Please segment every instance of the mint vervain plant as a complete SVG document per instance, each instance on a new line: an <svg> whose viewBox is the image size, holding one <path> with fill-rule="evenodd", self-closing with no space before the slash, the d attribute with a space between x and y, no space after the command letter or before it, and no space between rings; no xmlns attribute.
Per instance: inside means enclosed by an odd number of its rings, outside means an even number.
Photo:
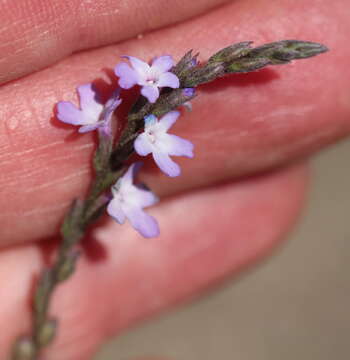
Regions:
<svg viewBox="0 0 350 360"><path fill-rule="evenodd" d="M159 236L160 229L156 219L143 210L159 201L156 195L143 186L134 184L134 178L143 163L137 162L128 166L127 161L134 152L143 157L151 154L155 162L163 173L171 178L181 175L181 167L170 157L177 156L193 157L193 144L189 141L167 132L180 116L180 112L176 111L181 105L191 109L191 101L198 93L197 86L230 74L255 71L267 66L286 64L293 60L311 57L327 51L326 47L320 44L306 41L285 40L253 48L250 41L235 44L221 50L210 57L206 64L201 65L192 51L187 52L176 65L169 54L154 58L151 65L132 56L123 56L129 63L124 61L115 66L115 73L118 78L118 86L104 104L92 83L79 86L77 90L80 102L79 108L70 102L61 101L57 105L57 118L65 123L77 126L80 133L98 131L98 144L93 157L94 177L87 197L83 200L78 199L74 200L64 219L61 229L62 240L53 264L43 271L37 284L33 302L33 321L31 334L19 338L14 345L12 358L18 360L33 360L39 358L41 350L52 342L55 337L58 321L49 314L50 299L57 285L69 278L74 273L79 255L77 246L83 239L87 229L105 212L121 225L127 220L134 229L147 238ZM114 112L122 101L122 90L130 88L139 84L141 94L131 108L120 136L116 136Z"/></svg>

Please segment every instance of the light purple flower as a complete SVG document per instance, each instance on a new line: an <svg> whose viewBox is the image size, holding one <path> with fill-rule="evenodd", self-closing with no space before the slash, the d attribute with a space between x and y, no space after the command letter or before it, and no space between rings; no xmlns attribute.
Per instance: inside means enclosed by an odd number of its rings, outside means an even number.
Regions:
<svg viewBox="0 0 350 360"><path fill-rule="evenodd" d="M122 101L119 97L120 87L115 91L105 105L102 104L100 100L99 95L94 87L91 83L79 86L77 89L80 101L80 109L70 102L62 101L57 104L57 118L64 123L80 126L78 132L83 133L94 130L98 128L101 128L108 132L110 131L110 122L112 114Z"/></svg>
<svg viewBox="0 0 350 360"><path fill-rule="evenodd" d="M171 56L166 55L155 58L150 65L137 58L130 56L123 56L131 62L131 68L127 63L123 62L118 64L115 69L115 73L119 78L119 86L127 90L137 84L142 86L141 94L147 98L149 102L153 103L159 98L159 88L166 87L179 88L180 84L177 76L169 71L173 66L174 62Z"/></svg>
<svg viewBox="0 0 350 360"><path fill-rule="evenodd" d="M168 176L173 177L180 175L181 171L180 167L171 159L169 155L178 156L193 157L193 144L189 141L172 134L168 134L167 132L176 121L180 113L176 111L171 111L165 115L159 120L153 115L145 116L145 125L144 132L137 137L134 143L135 150L139 155L144 156L152 153L154 160L162 171Z"/></svg>
<svg viewBox="0 0 350 360"><path fill-rule="evenodd" d="M159 236L159 229L158 224L154 217L149 215L143 211L143 208L153 205L158 202L158 198L150 191L138 187L133 184L133 177L143 163L138 162L131 165L127 171L117 182L112 188L113 199L109 203L107 209L108 214L120 224L123 224L127 218L133 227L143 236L147 238Z"/></svg>

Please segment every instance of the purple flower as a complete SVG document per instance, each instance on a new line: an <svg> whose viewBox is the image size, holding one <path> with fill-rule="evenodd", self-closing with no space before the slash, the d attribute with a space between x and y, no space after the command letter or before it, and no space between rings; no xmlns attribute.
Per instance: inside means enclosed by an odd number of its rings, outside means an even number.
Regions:
<svg viewBox="0 0 350 360"><path fill-rule="evenodd" d="M120 87L127 89L131 88L136 84L142 86L141 94L147 98L149 102L153 103L159 98L159 88L166 87L179 88L180 84L177 76L169 71L173 66L174 62L171 56L165 55L154 59L151 66L145 62L132 56L123 56L130 61L132 68L127 63L123 62L118 64L115 69L115 74L120 77L119 82Z"/></svg>
<svg viewBox="0 0 350 360"><path fill-rule="evenodd" d="M62 101L57 104L57 118L62 122L74 125L81 126L78 131L82 133L94 130L98 128L101 128L108 132L110 131L110 122L112 114L122 101L119 97L120 87L115 91L105 105L101 104L99 97L99 95L93 85L90 83L78 87L77 89L80 101L80 109L70 102Z"/></svg>
<svg viewBox="0 0 350 360"><path fill-rule="evenodd" d="M168 176L173 177L180 175L181 171L180 167L168 155L178 156L193 157L193 144L189 141L181 138L175 135L169 134L167 132L171 126L175 123L180 113L176 111L171 111L165 115L159 120L153 115L145 116L145 125L144 132L137 137L134 143L135 150L139 155L144 156L152 153L154 160L162 171Z"/></svg>
<svg viewBox="0 0 350 360"><path fill-rule="evenodd" d="M127 218L133 227L143 236L147 238L159 236L159 228L156 219L143 211L144 206L145 207L151 206L158 202L158 199L151 191L145 190L133 185L133 178L136 173L142 164L139 162L131 165L127 171L117 182L112 188L113 199L109 203L107 209L108 214L120 224L123 224Z"/></svg>

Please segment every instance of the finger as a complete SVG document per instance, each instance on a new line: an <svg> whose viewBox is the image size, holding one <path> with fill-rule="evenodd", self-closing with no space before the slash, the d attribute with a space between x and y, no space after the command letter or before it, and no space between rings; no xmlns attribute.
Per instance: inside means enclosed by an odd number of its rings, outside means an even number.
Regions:
<svg viewBox="0 0 350 360"><path fill-rule="evenodd" d="M57 61L76 51L100 46L117 42L157 28L189 18L227 1L223 0L198 0L189 2L184 0L171 1L157 0L150 1L144 0L139 1L131 0L124 1L118 0L96 0L92 1L70 0L22 0L10 1L0 0L1 9L0 20L1 25L0 34L0 84L40 69Z"/></svg>
<svg viewBox="0 0 350 360"><path fill-rule="evenodd" d="M87 359L107 337L171 305L192 297L205 288L230 274L234 274L270 251L294 223L303 202L305 187L305 168L295 167L233 183L229 183L165 200L151 213L158 218L162 231L161 238L145 240L127 226L120 226L111 221L104 228L97 228L92 237L98 240L103 249L91 259L84 254L79 262L78 272L55 293L50 313L61 320L57 339L44 358L48 360L72 360ZM3 293L0 311L0 323L9 325L0 338L0 358L6 358L10 344L18 333L25 331L29 325L29 310L28 301L29 291L33 285L33 279L43 264L41 253L34 244L1 251L0 256L0 287Z"/></svg>
<svg viewBox="0 0 350 360"><path fill-rule="evenodd" d="M317 27L307 19L304 9L283 0L277 8L270 2L256 1L256 12L248 12L244 1L234 3L189 23L151 34L141 42L129 41L119 46L79 54L58 65L0 89L0 97L3 102L0 118L5 120L0 131L2 177L0 181L0 225L2 229L1 244L23 241L23 233L27 241L55 234L64 213L74 197L83 195L89 182L91 156L93 149L92 134L71 139L70 133L77 131L66 126L58 126L55 120L48 121L52 115L53 104L59 100L75 99L74 88L78 85L94 79L97 69L114 65L116 54L133 54L146 58L155 53L172 52L178 57L189 48L203 49L203 58L233 41L223 24L234 24L241 29L235 41L257 38L258 43L284 38L305 38L326 43L333 50L329 54L271 70L242 77L233 76L203 89L193 103L195 110L190 114L185 114L172 129L174 133L189 139L195 143L195 156L194 160L176 158L183 168L183 176L172 180L154 171L143 178L158 194L164 195L267 169L309 154L347 135L349 131L350 101L348 97L350 82L347 59L350 55L347 39L350 26L342 7L342 2L337 2L330 8L325 1L309 1L308 8L323 25ZM298 28L287 29L285 20L290 17L298 20ZM210 29L210 34L204 33L202 29ZM181 40L191 34L186 43Z"/></svg>
<svg viewBox="0 0 350 360"><path fill-rule="evenodd" d="M169 358L159 357L145 357L136 359L134 360L169 360Z"/></svg>

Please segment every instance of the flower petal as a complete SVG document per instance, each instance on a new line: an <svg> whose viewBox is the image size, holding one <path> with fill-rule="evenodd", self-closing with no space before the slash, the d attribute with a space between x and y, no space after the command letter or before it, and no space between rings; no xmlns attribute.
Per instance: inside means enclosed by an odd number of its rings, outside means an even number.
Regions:
<svg viewBox="0 0 350 360"><path fill-rule="evenodd" d="M170 134L166 134L166 138L162 144L162 150L167 152L169 155L178 156L184 156L190 158L191 158L195 155L193 155L193 150L194 146L191 142L175 135Z"/></svg>
<svg viewBox="0 0 350 360"><path fill-rule="evenodd" d="M156 57L152 62L152 71L153 69L156 71L160 74L168 71L173 67L174 63L174 62L173 58L169 55L163 55L165 56Z"/></svg>
<svg viewBox="0 0 350 360"><path fill-rule="evenodd" d="M168 154L161 151L154 151L152 155L155 161L158 166L164 173L170 177L175 177L180 175L181 174L181 170L178 164L175 163L168 155Z"/></svg>
<svg viewBox="0 0 350 360"><path fill-rule="evenodd" d="M133 228L137 230L140 234L146 238L158 237L160 233L158 224L155 218L146 213L138 208L128 207L124 209L126 216L130 222Z"/></svg>
<svg viewBox="0 0 350 360"><path fill-rule="evenodd" d="M139 154L141 156L146 156L152 152L153 151L153 147L152 146L148 140L147 136L145 133L141 133L136 139L134 143L134 148L138 155Z"/></svg>
<svg viewBox="0 0 350 360"><path fill-rule="evenodd" d="M90 124L86 125L80 127L78 131L80 133L84 133L92 131L101 126L102 123L103 125L103 122L98 122L94 124Z"/></svg>
<svg viewBox="0 0 350 360"><path fill-rule="evenodd" d="M152 191L148 190L142 189L138 186L139 187L135 187L136 191L137 191L136 195L138 200L138 204L139 204L141 208L152 206L159 202L159 199Z"/></svg>
<svg viewBox="0 0 350 360"><path fill-rule="evenodd" d="M129 60L132 66L138 74L139 75L143 78L147 77L148 74L150 70L150 66L145 62L135 57L129 56L122 56Z"/></svg>
<svg viewBox="0 0 350 360"><path fill-rule="evenodd" d="M132 164L125 173L118 181L117 184L121 187L123 187L127 185L132 185L133 181L134 173L134 168L135 164Z"/></svg>
<svg viewBox="0 0 350 360"><path fill-rule="evenodd" d="M159 91L157 87L155 86L143 86L141 90L141 94L147 98L150 103L153 103L158 99L159 95Z"/></svg>
<svg viewBox="0 0 350 360"><path fill-rule="evenodd" d="M180 114L180 112L176 111L171 111L167 113L160 119L159 120L157 126L156 124L157 130L161 130L163 132L167 132L176 121Z"/></svg>
<svg viewBox="0 0 350 360"><path fill-rule="evenodd" d="M112 136L112 126L111 121L112 115L116 108L120 105L122 101L119 96L121 88L119 86L112 94L105 104L101 115L100 116L100 120L97 124L97 127L99 127L100 132L103 136L110 137ZM81 129L78 131L83 132Z"/></svg>
<svg viewBox="0 0 350 360"><path fill-rule="evenodd" d="M160 87L164 87L179 88L180 84L178 77L174 74L170 72L166 72L162 74L161 74L158 81L157 82L157 86Z"/></svg>
<svg viewBox="0 0 350 360"><path fill-rule="evenodd" d="M62 101L57 104L57 118L62 122L74 125L82 125L86 123L86 120L84 115L82 111L78 109L75 105L70 102L64 101Z"/></svg>
<svg viewBox="0 0 350 360"><path fill-rule="evenodd" d="M82 85L77 88L77 91L79 95L80 105L81 109L88 107L92 104L99 103L100 105L100 100L97 92L92 83L89 83Z"/></svg>
<svg viewBox="0 0 350 360"><path fill-rule="evenodd" d="M126 217L130 221L131 225L145 237L154 237L159 235L159 228L156 220L141 209L144 207L153 205L159 200L152 192L145 190L133 185L133 177L143 163L138 162L131 165L126 172L117 182L112 188L112 192L113 198L107 206L107 213L111 216L120 224L124 222Z"/></svg>
<svg viewBox="0 0 350 360"><path fill-rule="evenodd" d="M111 126L111 118L113 113L116 109L121 103L122 101L119 96L120 92L120 88L117 88L113 93L104 106L104 109L100 117L100 120L102 123L101 129L104 131L102 132L108 136L111 136L112 131Z"/></svg>
<svg viewBox="0 0 350 360"><path fill-rule="evenodd" d="M117 183L117 187L122 187L133 186L133 179L136 175L142 166L144 162L138 161L129 166L128 170L125 173L118 181Z"/></svg>
<svg viewBox="0 0 350 360"><path fill-rule="evenodd" d="M123 62L120 62L115 68L115 73L119 78L119 79L118 83L121 88L125 89L129 89L135 85L138 81L138 75L135 70L130 67L127 63Z"/></svg>
<svg viewBox="0 0 350 360"><path fill-rule="evenodd" d="M115 198L113 198L109 203L107 207L107 213L120 224L122 224L126 221L125 220L126 217L122 208L119 200Z"/></svg>
<svg viewBox="0 0 350 360"><path fill-rule="evenodd" d="M104 110L102 115L101 118L102 121L109 121L109 120L116 108L120 105L122 101L119 96L120 92L120 88L117 88L113 93L104 106Z"/></svg>
<svg viewBox="0 0 350 360"><path fill-rule="evenodd" d="M101 101L97 92L92 83L87 83L89 84L82 85L77 88L79 95L80 103L80 107L85 116L86 120L92 123L99 120L99 117L104 107L101 103Z"/></svg>

